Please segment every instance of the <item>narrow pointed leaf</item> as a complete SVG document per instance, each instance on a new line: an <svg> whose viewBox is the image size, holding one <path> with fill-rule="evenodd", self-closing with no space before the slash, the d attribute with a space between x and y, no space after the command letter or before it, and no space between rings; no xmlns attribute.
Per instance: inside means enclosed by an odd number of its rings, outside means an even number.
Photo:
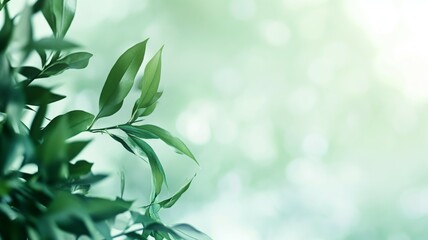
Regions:
<svg viewBox="0 0 428 240"><path fill-rule="evenodd" d="M88 64L89 60L92 56L92 54L85 52L76 52L59 59L52 64L51 64L45 69L40 77L48 77L50 76L59 74L63 72L68 69L81 69L85 68Z"/></svg>
<svg viewBox="0 0 428 240"><path fill-rule="evenodd" d="M149 125L133 126L136 128L140 130L145 132L149 132L155 135L167 144L175 148L178 152L186 155L192 159L197 163L196 159L189 149L188 148L179 138L175 137L172 135L167 131L159 127L152 125L147 124Z"/></svg>
<svg viewBox="0 0 428 240"><path fill-rule="evenodd" d="M12 37L13 29L14 27L12 19L10 17L9 12L7 6L4 10L4 20L2 29L0 31L0 53L1 53L6 50L9 44Z"/></svg>
<svg viewBox="0 0 428 240"><path fill-rule="evenodd" d="M24 93L26 98L26 103L30 105L39 106L43 104L47 104L55 102L65 98L65 96L53 93L48 89L44 87L38 86L33 86L28 86L24 89Z"/></svg>
<svg viewBox="0 0 428 240"><path fill-rule="evenodd" d="M118 111L121 107L125 98L131 89L136 75L142 63L145 52L147 40L146 40L135 45L122 54L112 68L103 87L99 101L99 112L96 119L112 115Z"/></svg>
<svg viewBox="0 0 428 240"><path fill-rule="evenodd" d="M91 141L76 141L67 144L67 157L66 161L70 161L74 159L90 142Z"/></svg>
<svg viewBox="0 0 428 240"><path fill-rule="evenodd" d="M160 202L159 203L160 206L164 208L169 208L173 206L179 199L182 195L183 194L187 191L190 186L191 182L192 182L193 178L184 186L176 193L171 197Z"/></svg>
<svg viewBox="0 0 428 240"><path fill-rule="evenodd" d="M164 170L157 156L154 151L147 143L140 139L132 136L130 136L130 140L134 142L140 147L142 151L144 151L148 158L149 162L151 168L154 191L154 200L161 191L163 183L165 182L166 178Z"/></svg>
<svg viewBox="0 0 428 240"><path fill-rule="evenodd" d="M147 156L145 152L141 150L141 148L133 141L128 138L130 137L125 138L109 133L108 133L113 139L121 144L126 150L135 155L146 161Z"/></svg>
<svg viewBox="0 0 428 240"><path fill-rule="evenodd" d="M142 115L138 115L138 109L149 107L153 103L153 99L154 99L158 91L161 73L161 61L162 47L155 55L147 64L144 72L142 80L139 86L141 89L141 94L140 98L136 101L131 118L131 122L135 121L135 120Z"/></svg>
<svg viewBox="0 0 428 240"><path fill-rule="evenodd" d="M204 233L200 231L194 227L188 224L179 224L175 225L171 228L182 238L180 239L189 240L212 240L209 236Z"/></svg>
<svg viewBox="0 0 428 240"><path fill-rule="evenodd" d="M46 0L43 7L42 11L44 16L53 32L56 37L63 38L68 30L74 17L76 9L76 0Z"/></svg>

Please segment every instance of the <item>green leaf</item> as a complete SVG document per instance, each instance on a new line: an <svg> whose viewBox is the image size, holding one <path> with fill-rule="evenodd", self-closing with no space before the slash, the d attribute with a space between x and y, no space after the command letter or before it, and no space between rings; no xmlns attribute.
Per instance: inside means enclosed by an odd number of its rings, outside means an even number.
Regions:
<svg viewBox="0 0 428 240"><path fill-rule="evenodd" d="M133 127L138 129L144 132L149 132L156 136L169 145L176 149L178 152L186 155L192 159L197 163L198 163L195 157L194 156L184 143L178 138L173 136L167 131L159 127L152 125L147 124L149 125L133 126ZM144 138L143 135L140 135L141 138Z"/></svg>
<svg viewBox="0 0 428 240"><path fill-rule="evenodd" d="M78 134L88 129L94 118L95 117L91 114L84 111L78 110L74 110L58 116L53 119L44 129L43 132L46 133L53 131L58 123L64 120L66 120L65 121L67 125L67 130L66 138L69 138Z"/></svg>
<svg viewBox="0 0 428 240"><path fill-rule="evenodd" d="M63 38L68 30L74 17L76 9L76 0L46 0L46 1L42 10L44 16L53 32L56 37Z"/></svg>
<svg viewBox="0 0 428 240"><path fill-rule="evenodd" d="M18 23L14 27L11 40L7 50L10 54L11 52L15 53L14 62L20 64L27 58L29 54L29 50L28 46L32 43L33 35L33 31L31 24L31 16L32 12L31 7L26 6L23 11L19 15Z"/></svg>
<svg viewBox="0 0 428 240"><path fill-rule="evenodd" d="M39 69L35 67L29 66L24 66L19 69L19 73L25 77L29 79L34 79L38 77L42 71Z"/></svg>
<svg viewBox="0 0 428 240"><path fill-rule="evenodd" d="M39 77L46 77L56 75L61 73L69 69L82 69L88 66L89 60L93 55L89 53L85 52L76 52L59 59L53 63L49 65L46 69L44 69L41 76Z"/></svg>
<svg viewBox="0 0 428 240"><path fill-rule="evenodd" d="M143 225L144 226L146 226L153 223L157 222L156 220L147 215L143 214L140 213L135 211L131 211L131 216L134 223L139 223Z"/></svg>
<svg viewBox="0 0 428 240"><path fill-rule="evenodd" d="M13 29L14 27L12 19L10 17L9 12L7 6L4 10L4 21L2 29L0 31L0 53L3 53L7 48L9 44L12 37Z"/></svg>
<svg viewBox="0 0 428 240"><path fill-rule="evenodd" d="M148 158L151 169L152 174L153 188L154 192L153 193L153 201L158 196L161 191L163 183L166 181L166 178L164 170L156 154L152 148L144 141L140 139L133 136L130 136L130 140L132 140L137 146L141 148L142 151L144 151Z"/></svg>
<svg viewBox="0 0 428 240"><path fill-rule="evenodd" d="M78 47L78 45L74 43L67 41L63 39L55 38L44 38L34 42L32 47L37 50L39 51L44 50L52 50L57 51L70 49Z"/></svg>
<svg viewBox="0 0 428 240"><path fill-rule="evenodd" d="M38 0L33 4L32 9L32 13L34 14L38 12L39 11L41 11L44 6L44 5L46 1L47 0Z"/></svg>
<svg viewBox="0 0 428 240"><path fill-rule="evenodd" d="M125 125L121 125L118 127L129 135L132 135L139 138L148 139L155 139L159 138L159 137L151 132L141 128L137 126L127 124Z"/></svg>
<svg viewBox="0 0 428 240"><path fill-rule="evenodd" d="M67 157L66 161L70 161L74 159L90 142L91 141L76 141L74 142L68 143L67 150Z"/></svg>
<svg viewBox="0 0 428 240"><path fill-rule="evenodd" d="M181 239L188 240L212 240L209 236L204 233L200 231L194 227L188 224L176 224L178 225L174 225L172 228L179 236L180 234Z"/></svg>
<svg viewBox="0 0 428 240"><path fill-rule="evenodd" d="M47 105L46 104L42 104L37 111L35 116L32 122L30 129L30 135L33 140L37 142L41 139L41 126L42 126L47 109Z"/></svg>
<svg viewBox="0 0 428 240"><path fill-rule="evenodd" d="M190 186L191 183L194 177L184 186L176 193L171 197L160 202L159 203L160 206L164 208L169 208L173 206L178 200L182 195L182 194L186 192Z"/></svg>
<svg viewBox="0 0 428 240"><path fill-rule="evenodd" d="M130 137L124 138L120 137L116 135L109 133L108 133L114 140L118 142L128 151L146 161L147 155L142 151L140 147L137 146L133 141L128 138Z"/></svg>
<svg viewBox="0 0 428 240"><path fill-rule="evenodd" d="M46 87L31 85L33 86L29 86L25 87L24 92L26 99L26 103L30 105L39 106L46 104L52 103L63 99L65 98L65 96L56 94L51 92L50 89L44 88Z"/></svg>
<svg viewBox="0 0 428 240"><path fill-rule="evenodd" d="M160 223L152 223L145 228L146 231L154 231L154 232L159 234L164 233L170 235L175 239L184 239L179 235L171 228L164 225ZM164 238L158 238L161 239L169 237L170 236L161 235Z"/></svg>
<svg viewBox="0 0 428 240"><path fill-rule="evenodd" d="M108 177L108 175L104 174L89 174L89 175L82 177L79 179L71 182L67 185L91 185L93 184L101 181Z"/></svg>
<svg viewBox="0 0 428 240"><path fill-rule="evenodd" d="M157 93L147 107L144 107L138 108L138 105L139 101L137 100L134 105L133 109L135 110L135 113L131 119L130 122L132 122L137 119L136 118L140 117L144 117L149 115L155 110L157 103L157 102L162 95L162 92L157 92ZM132 119L135 118L134 120Z"/></svg>
<svg viewBox="0 0 428 240"><path fill-rule="evenodd" d="M137 111L142 108L147 108L155 102L154 99L158 91L160 81L161 69L161 61L162 47L155 55L147 64L144 72L142 80L140 83L141 91L141 95L134 105L134 108L132 112L131 121L129 122L134 122L137 118L141 116Z"/></svg>
<svg viewBox="0 0 428 240"><path fill-rule="evenodd" d="M69 176L73 178L83 176L88 174L91 173L91 169L93 165L93 163L88 162L84 160L80 160L74 163L69 163Z"/></svg>
<svg viewBox="0 0 428 240"><path fill-rule="evenodd" d="M147 41L146 40L133 46L120 56L112 68L107 78L102 90L99 101L99 112L96 119L112 115L118 111L121 107L125 98L131 89L136 75L142 63L144 57Z"/></svg>
<svg viewBox="0 0 428 240"><path fill-rule="evenodd" d="M133 201L126 201L121 199L117 199L113 201L111 200L101 198L89 197L82 197L81 200L82 200L86 210L91 217L95 221L100 221L110 219L121 213L127 211L132 205Z"/></svg>

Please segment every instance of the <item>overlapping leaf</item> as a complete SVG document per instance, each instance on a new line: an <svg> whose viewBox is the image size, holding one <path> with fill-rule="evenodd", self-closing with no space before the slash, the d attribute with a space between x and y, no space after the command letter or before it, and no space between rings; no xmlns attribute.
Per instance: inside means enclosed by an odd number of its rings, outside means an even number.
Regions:
<svg viewBox="0 0 428 240"><path fill-rule="evenodd" d="M99 101L99 112L96 119L112 115L118 111L121 107L125 98L131 89L136 75L142 63L145 52L147 40L146 40L135 45L122 54L116 62L111 70L103 87Z"/></svg>
<svg viewBox="0 0 428 240"><path fill-rule="evenodd" d="M147 108L154 104L159 98L161 94L158 93L161 71L161 61L162 47L155 55L147 64L145 68L143 77L140 83L139 87L141 90L141 95L139 99L135 102L130 122L134 122L138 117L144 116L145 108ZM156 94L158 96L156 99Z"/></svg>

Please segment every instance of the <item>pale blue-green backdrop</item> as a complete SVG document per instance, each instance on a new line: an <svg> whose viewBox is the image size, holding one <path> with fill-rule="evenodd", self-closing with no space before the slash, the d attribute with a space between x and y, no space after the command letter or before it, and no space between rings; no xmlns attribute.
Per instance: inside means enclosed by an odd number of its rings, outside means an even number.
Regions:
<svg viewBox="0 0 428 240"><path fill-rule="evenodd" d="M148 120L168 129L186 142L200 161L200 168L160 144L154 143L166 167L171 194L194 175L198 173L190 189L177 204L163 215L167 223L190 222L217 240L263 239L306 240L358 240L371 239L401 240L428 239L428 100L428 1L422 0L221 0L213 1L191 0L162 1L148 0L124 0L120 1L80 0L74 25L70 28L69 39L77 41L95 55L85 71L68 71L56 84L65 84L58 92L73 93L78 99L58 106L56 110L80 108L96 113L98 96L108 71L121 52L137 42L149 38L149 56L164 44L162 82L164 94L154 115ZM124 152L121 147L106 137L100 135L84 154L97 161L98 171L109 172L114 177L95 188L94 192L111 196L119 193L119 171L127 172L125 198L140 198L147 195L150 183L147 165ZM50 32L39 16L37 35L44 36ZM129 111L122 111L115 121L129 119ZM129 110L133 102L126 102Z"/></svg>

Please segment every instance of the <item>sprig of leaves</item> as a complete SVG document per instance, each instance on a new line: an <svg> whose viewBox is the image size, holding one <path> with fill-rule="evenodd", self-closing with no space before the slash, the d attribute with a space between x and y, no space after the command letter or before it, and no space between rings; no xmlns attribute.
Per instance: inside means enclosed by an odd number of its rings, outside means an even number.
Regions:
<svg viewBox="0 0 428 240"><path fill-rule="evenodd" d="M0 239L63 239L71 235L78 237L84 235L94 239L112 239L124 236L133 239L204 239L205 235L188 224L179 224L170 227L162 222L159 216L159 210L172 207L189 188L193 178L173 195L160 201L159 196L167 182L166 175L161 161L155 151L148 143L147 139L159 139L197 163L196 159L187 146L179 139L160 127L139 123L153 113L162 94L159 90L162 48L147 62L142 78L138 85L141 92L133 107L130 119L126 123L103 127L93 127L100 118L110 117L121 109L124 101L134 85L135 79L144 61L148 39L136 44L124 52L118 59L108 74L99 98L99 111L96 115L80 110L74 110L59 115L50 120L46 115L52 103L63 100L66 96L53 92L53 89L43 86L42 80L58 75L69 69L82 69L88 66L92 54L85 52L73 52L79 45L64 39L74 18L76 9L76 0L38 0L31 6L27 6L15 16L10 16L8 9L9 0L0 1L0 11L3 12L4 20L0 32L0 127ZM92 185L104 180L109 175L93 173L92 169L94 162L77 158L79 154L90 144L90 140L73 140L75 136L84 132L97 133L105 133L131 153L149 164L151 170L152 188L149 205L138 208L132 206L133 201L124 200L125 182L125 174L121 173L121 184L120 195L113 199L86 196ZM52 31L52 35L38 40L33 37L32 16L40 10ZM131 216L129 223L119 234L111 236L112 219L123 212L129 212ZM24 66L23 64L32 51L40 55L40 66ZM33 120L27 126L21 119L25 110L35 111ZM36 170L29 172L23 169L31 165L38 166Z"/></svg>

